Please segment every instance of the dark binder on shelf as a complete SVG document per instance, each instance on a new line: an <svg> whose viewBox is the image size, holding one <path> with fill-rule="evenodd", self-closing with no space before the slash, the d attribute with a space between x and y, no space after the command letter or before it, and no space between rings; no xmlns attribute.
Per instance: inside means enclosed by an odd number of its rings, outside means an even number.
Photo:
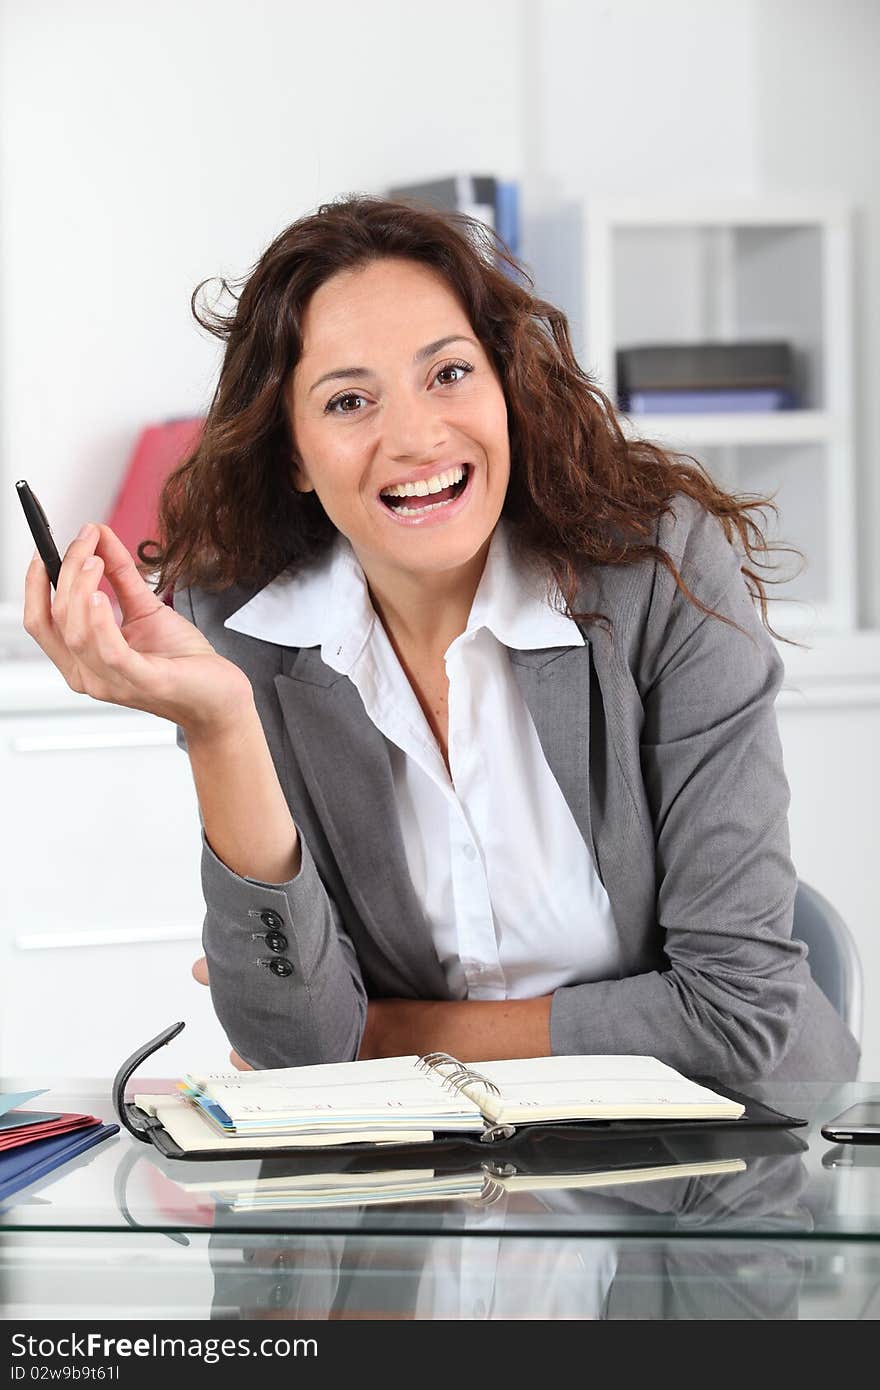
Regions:
<svg viewBox="0 0 880 1390"><path fill-rule="evenodd" d="M537 1106L524 1089L522 1104L483 1072L438 1052L423 1058L378 1059L387 1063L416 1064L413 1070L428 1081L416 1106L407 1083L387 1089L399 1129L381 1129L382 1138L363 1139L362 1133L374 1131L376 1110L362 1104L366 1095L377 1093L382 1102L382 1083L372 1081L378 1070L360 1062L290 1069L311 1084L311 1098L321 1096L319 1121L302 1119L312 1107L307 1085L284 1084L285 1097L295 1091L293 1102L280 1107L266 1097L266 1084L278 1078L280 1072L246 1073L237 1080L241 1131L223 1132L213 1106L227 1123L234 1119L218 1105L217 1096L227 1097L220 1087L186 1085L179 1094L125 1096L129 1080L145 1060L183 1031L184 1023L172 1025L126 1059L114 1080L113 1101L121 1124L140 1141L152 1145L166 1157L193 1161L248 1159L274 1160L317 1153L372 1155L388 1166L402 1155L422 1154L433 1157L444 1151L505 1154L547 1138L580 1140L704 1133L714 1128L734 1136L750 1129L787 1129L806 1123L716 1083L690 1080L648 1057L613 1060L654 1064L663 1079L664 1097L625 1118L630 1102L600 1107L600 1118L573 1117L593 1104L553 1100L554 1088L545 1081L548 1071L568 1087L575 1068L561 1065L601 1059L521 1059L514 1063L491 1063L496 1078L505 1066L531 1072L533 1062L543 1063L541 1089L548 1103ZM368 1090L357 1095L355 1107L340 1103L335 1122L326 1095L342 1096L336 1076L369 1077ZM510 1121L529 1110L562 1118ZM425 1088L437 1112L430 1117L423 1106ZM343 1085L346 1103L353 1093L350 1080ZM401 1143L398 1137L405 1127L410 1137ZM351 1118L358 1111L362 1129Z"/></svg>
<svg viewBox="0 0 880 1390"><path fill-rule="evenodd" d="M390 198L418 201L443 211L459 212L472 217L494 230L514 257L519 258L521 238L519 184L513 180L503 180L491 175L456 174L415 183L390 187L387 191ZM511 273L505 263L500 262L506 272Z"/></svg>
<svg viewBox="0 0 880 1390"><path fill-rule="evenodd" d="M493 175L481 175L458 174L388 188L389 198L411 200L425 203L441 210L465 213L493 228L496 226L496 203L497 181Z"/></svg>
<svg viewBox="0 0 880 1390"><path fill-rule="evenodd" d="M793 391L795 368L791 343L784 341L742 341L727 343L708 342L641 345L618 349L616 353L617 389L621 404L625 404L633 393L646 391L755 390Z"/></svg>

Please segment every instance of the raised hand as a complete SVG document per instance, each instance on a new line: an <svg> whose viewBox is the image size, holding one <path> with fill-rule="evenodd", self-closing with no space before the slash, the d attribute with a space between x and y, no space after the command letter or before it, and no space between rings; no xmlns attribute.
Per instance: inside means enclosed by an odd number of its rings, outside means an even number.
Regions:
<svg viewBox="0 0 880 1390"><path fill-rule="evenodd" d="M45 567L36 552L26 573L24 627L61 672L70 688L96 699L158 715L191 730L215 730L230 726L252 699L251 685L241 669L219 655L194 625L159 599L138 571L131 554L108 526L88 522L65 552L53 602ZM117 597L122 618L119 626L107 595L97 588L104 574Z"/></svg>

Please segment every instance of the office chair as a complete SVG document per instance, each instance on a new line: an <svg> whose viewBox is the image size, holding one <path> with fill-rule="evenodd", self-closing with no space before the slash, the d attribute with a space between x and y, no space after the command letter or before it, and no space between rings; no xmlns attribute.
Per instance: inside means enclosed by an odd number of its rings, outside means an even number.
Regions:
<svg viewBox="0 0 880 1390"><path fill-rule="evenodd" d="M798 879L794 908L793 937L804 942L808 948L808 961L814 980L841 1016L857 1041L861 1042L863 987L861 964L855 940L842 918L829 901L815 889Z"/></svg>

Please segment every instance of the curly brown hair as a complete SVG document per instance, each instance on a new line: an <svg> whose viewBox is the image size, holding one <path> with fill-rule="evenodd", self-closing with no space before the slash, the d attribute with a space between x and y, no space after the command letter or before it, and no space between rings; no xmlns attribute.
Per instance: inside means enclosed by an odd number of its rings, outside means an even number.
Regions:
<svg viewBox="0 0 880 1390"><path fill-rule="evenodd" d="M574 612L583 565L631 565L651 558L665 566L686 598L704 612L735 625L691 594L671 557L651 539L676 494L686 494L719 519L729 543L739 542L742 574L770 634L765 585L752 567L771 568L760 556L792 547L768 543L752 512L779 511L770 497L724 492L697 460L626 436L609 398L576 362L564 313L535 295L533 279L492 230L464 214L442 212L414 201L356 194L323 204L282 231L243 280L219 285L236 303L228 315L197 303L209 280L192 292L192 311L200 326L227 342L220 375L199 442L164 483L159 505L159 538L139 545L138 558L152 573L159 593L190 585L216 590L235 583L260 586L283 571L298 572L327 550L337 533L314 492L299 492L294 485L296 447L285 403L285 390L302 353L302 319L312 294L331 276L388 257L407 258L437 270L464 304L473 328L499 374L508 409L511 473L502 515L515 525L517 545L553 575L573 618L612 625L606 614Z"/></svg>

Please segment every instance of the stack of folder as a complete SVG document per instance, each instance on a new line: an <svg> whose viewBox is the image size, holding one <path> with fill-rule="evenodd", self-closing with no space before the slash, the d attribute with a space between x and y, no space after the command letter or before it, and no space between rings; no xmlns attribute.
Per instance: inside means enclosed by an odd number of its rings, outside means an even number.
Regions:
<svg viewBox="0 0 880 1390"><path fill-rule="evenodd" d="M514 257L519 258L521 247L519 183L512 180L504 180L492 175L477 175L467 173L439 176L414 183L400 184L388 188L387 195L393 199L415 200L445 211L464 213L496 231ZM509 268L503 262L500 268L510 275Z"/></svg>
<svg viewBox="0 0 880 1390"><path fill-rule="evenodd" d="M786 341L712 342L641 345L618 350L616 355L618 402L621 409L631 414L654 413L752 412L796 408L799 403L795 380L795 360L791 345Z"/></svg>
<svg viewBox="0 0 880 1390"><path fill-rule="evenodd" d="M44 1089L18 1093L0 1093L0 1201L63 1165L88 1149L119 1131L118 1124L105 1124L99 1119L89 1114L27 1110L20 1107L37 1096L46 1093Z"/></svg>

